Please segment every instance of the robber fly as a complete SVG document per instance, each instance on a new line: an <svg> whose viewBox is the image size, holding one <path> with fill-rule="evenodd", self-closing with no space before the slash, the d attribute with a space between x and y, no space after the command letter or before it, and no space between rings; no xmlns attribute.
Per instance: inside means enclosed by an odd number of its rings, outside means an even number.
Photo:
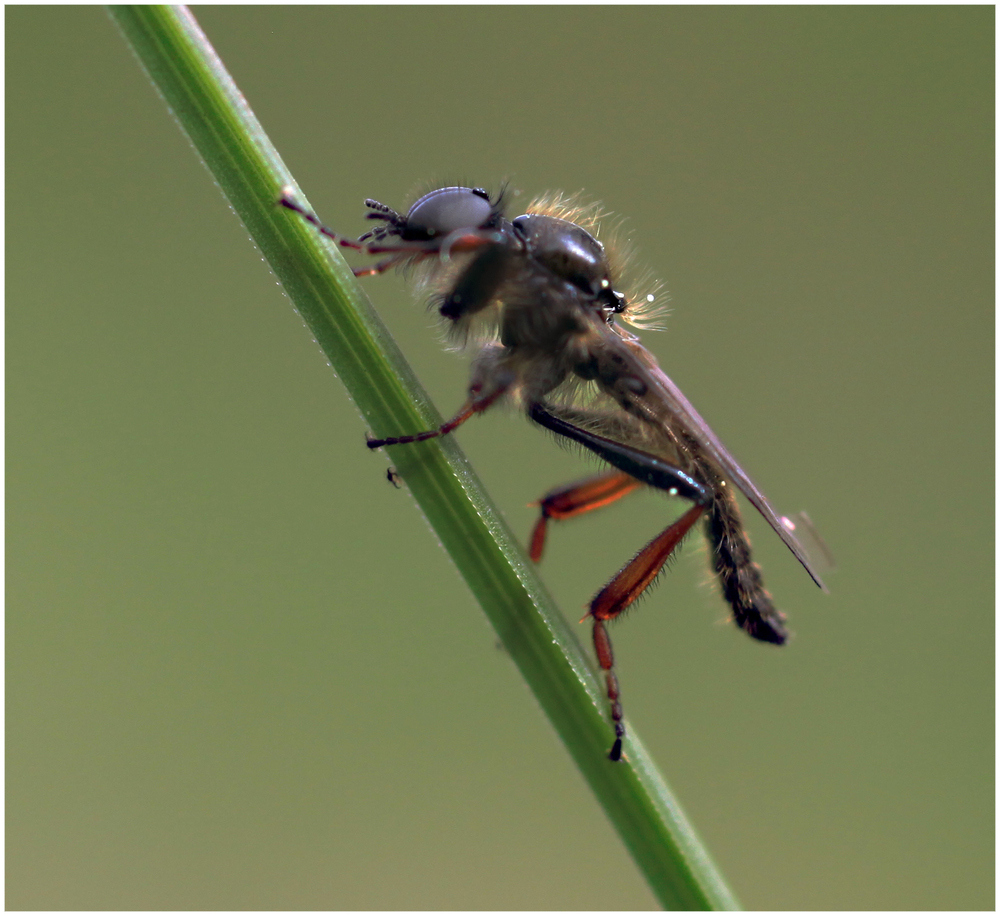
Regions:
<svg viewBox="0 0 1000 916"><path fill-rule="evenodd" d="M502 193L494 198L481 188L443 187L421 196L405 214L369 198L366 217L379 225L354 240L330 230L286 193L280 201L343 247L381 258L374 264L353 270L357 276L377 275L393 267L421 268L436 308L458 338L475 344L467 401L454 417L438 428L411 435L367 440L371 449L417 442L445 435L504 399L521 406L533 422L592 451L613 469L585 481L551 491L540 500L541 514L531 536L530 557L541 560L548 524L603 507L644 485L691 501L691 507L640 550L593 599L589 607L596 656L604 675L615 735L609 758L620 760L625 729L607 622L617 617L649 587L692 526L703 517L713 568L736 623L754 639L780 645L786 641L785 615L775 607L754 561L736 501L736 488L760 512L819 587L826 589L788 519L780 516L653 357L620 322L638 323L645 300L623 294L604 247L595 236L599 214L554 196L535 201L521 217L507 218Z"/></svg>

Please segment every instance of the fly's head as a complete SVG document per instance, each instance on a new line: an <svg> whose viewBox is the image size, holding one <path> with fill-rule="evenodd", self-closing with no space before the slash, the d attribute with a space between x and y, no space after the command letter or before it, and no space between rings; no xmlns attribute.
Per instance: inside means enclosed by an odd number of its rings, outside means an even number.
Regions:
<svg viewBox="0 0 1000 916"><path fill-rule="evenodd" d="M369 199L364 202L368 208L367 219L385 223L361 236L359 242L379 242L390 236L409 242L431 242L446 239L455 233L497 230L503 220L501 195L494 201L483 188L445 187L431 191L419 198L404 215L375 200Z"/></svg>
<svg viewBox="0 0 1000 916"><path fill-rule="evenodd" d="M425 193L403 214L375 200L366 200L367 218L384 224L357 239L363 249L370 254L389 253L388 257L373 268L354 272L358 275L380 272L388 267L419 268L412 277L418 291L429 294L429 301L449 323L451 335L460 340L474 335L471 325L484 323L472 319L487 317L496 292L506 273L507 254L520 246L512 234L511 222L503 215L503 190L494 197L482 188L448 186Z"/></svg>
<svg viewBox="0 0 1000 916"><path fill-rule="evenodd" d="M373 276L395 268L414 270L412 279L446 320L452 337L459 342L501 340L506 346L539 349L571 341L575 335L592 333L596 324L611 327L619 336L629 336L614 320L647 326L653 295L637 300L618 291L618 262L596 237L602 215L595 205L587 206L557 194L533 200L525 214L512 220L504 215L504 190L494 196L477 187L447 186L425 193L403 213L372 199L366 200L367 219L381 224L354 240L326 227L287 190L278 203L297 212L340 246L382 258L372 265L354 268L355 276ZM613 236L609 250L616 255Z"/></svg>

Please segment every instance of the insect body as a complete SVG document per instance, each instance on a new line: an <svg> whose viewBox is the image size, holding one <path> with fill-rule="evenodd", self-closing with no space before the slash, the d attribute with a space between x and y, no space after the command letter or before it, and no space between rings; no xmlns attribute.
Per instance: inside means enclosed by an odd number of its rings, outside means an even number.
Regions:
<svg viewBox="0 0 1000 916"><path fill-rule="evenodd" d="M604 672L616 737L608 757L619 760L625 731L607 623L623 612L651 584L692 526L703 517L714 570L736 623L756 640L782 645L786 639L785 617L774 605L752 556L733 488L737 488L764 517L821 589L824 585L786 518L780 517L649 352L619 321L634 321L643 303L620 292L604 246L595 238L596 215L553 198L531 206L525 214L508 220L502 202L481 189L447 186L421 197L404 215L369 199L367 217L381 225L354 241L329 230L286 195L280 200L344 247L383 257L372 266L354 269L357 275L378 274L392 267L421 267L441 315L460 339L476 342L467 400L456 415L436 430L368 441L369 448L406 444L443 435L505 398L519 404L533 421L595 453L613 469L586 481L550 492L540 501L541 515L531 536L531 557L537 562L542 556L549 523L602 507L645 485L685 498L693 505L630 560L593 599L588 610L598 662Z"/></svg>

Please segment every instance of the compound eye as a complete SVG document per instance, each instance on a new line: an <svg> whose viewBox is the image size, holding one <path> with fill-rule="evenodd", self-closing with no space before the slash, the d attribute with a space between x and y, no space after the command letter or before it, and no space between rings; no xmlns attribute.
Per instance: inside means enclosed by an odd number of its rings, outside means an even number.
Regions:
<svg viewBox="0 0 1000 916"><path fill-rule="evenodd" d="M428 238L446 235L458 230L487 228L494 220L496 212L485 190L460 187L448 187L435 190L420 198L409 210L406 220L408 232L424 234Z"/></svg>

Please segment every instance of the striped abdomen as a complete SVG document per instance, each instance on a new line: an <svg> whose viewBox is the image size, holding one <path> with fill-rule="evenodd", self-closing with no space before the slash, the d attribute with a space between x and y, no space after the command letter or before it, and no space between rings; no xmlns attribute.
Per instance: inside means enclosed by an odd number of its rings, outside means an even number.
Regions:
<svg viewBox="0 0 1000 916"><path fill-rule="evenodd" d="M723 485L716 488L716 496L706 514L706 533L712 552L712 563L721 585L724 598L732 608L736 623L755 639L781 645L787 640L788 632L784 625L785 615L775 608L770 595L764 587L759 566L752 560L749 539L743 526L735 496L728 488Z"/></svg>

